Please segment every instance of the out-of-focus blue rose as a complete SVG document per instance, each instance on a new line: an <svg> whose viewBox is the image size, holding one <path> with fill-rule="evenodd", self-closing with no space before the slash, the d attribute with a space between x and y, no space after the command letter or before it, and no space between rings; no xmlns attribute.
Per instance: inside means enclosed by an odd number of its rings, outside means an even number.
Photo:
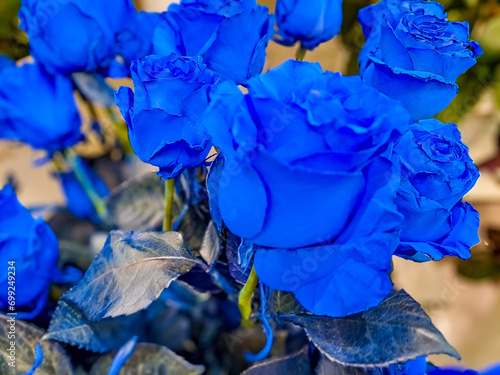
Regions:
<svg viewBox="0 0 500 375"><path fill-rule="evenodd" d="M40 218L35 220L26 208L20 204L11 186L7 185L0 192L0 252L0 260L3 266L0 271L0 289L5 292L0 293L0 310L6 312L9 306L8 295L8 262L15 261L15 309L32 308L37 305L44 304L48 294L49 282L55 268L58 255L58 243L55 235L47 224Z"/></svg>
<svg viewBox="0 0 500 375"><path fill-rule="evenodd" d="M83 219L89 219L98 221L99 217L92 202L83 188L73 171L61 172L57 174L60 179L66 199L67 208L76 218ZM96 193L102 198L108 194L109 190L104 182L86 162L82 159L78 157L77 161L82 171L83 172Z"/></svg>
<svg viewBox="0 0 500 375"><path fill-rule="evenodd" d="M5 68L8 67L14 66L16 62L5 55L0 55L0 71Z"/></svg>
<svg viewBox="0 0 500 375"><path fill-rule="evenodd" d="M153 48L153 37L155 29L162 19L162 15L159 13L152 13L140 11L129 24L125 25L123 30L116 36L116 42L118 46L118 54L124 59L125 63L129 66L133 60L145 57L152 54Z"/></svg>
<svg viewBox="0 0 500 375"><path fill-rule="evenodd" d="M163 20L156 29L154 39L154 52L159 55L167 55L174 53L184 56L202 56L205 64L212 70L224 78L232 80L239 84L260 73L263 69L266 56L265 50L273 33L273 18L269 16L267 7L256 4L255 0L184 0L179 4L172 4L163 16Z"/></svg>
<svg viewBox="0 0 500 375"><path fill-rule="evenodd" d="M391 269L391 257L398 244L401 215L397 213L393 199L400 177L397 168L386 158L395 142L407 128L411 121L409 114L398 102L382 95L357 77L344 77L337 73L323 73L319 64L288 61L276 69L247 81L249 95L243 95L234 83L224 81L214 93L205 117L205 124L215 146L219 147L225 160L221 175L211 174L208 185L212 187L211 178L219 179L216 209L231 232L254 244L257 249L254 262L259 279L277 290L292 291L305 308L317 314L341 316L361 311L376 305L390 292L392 285L388 276Z"/></svg>
<svg viewBox="0 0 500 375"><path fill-rule="evenodd" d="M276 41L285 45L292 45L299 41L305 47L311 50L315 48L320 44L329 40L336 36L340 31L342 20L342 0L278 0L275 7L277 25L279 30L278 33L280 38Z"/></svg>
<svg viewBox="0 0 500 375"><path fill-rule="evenodd" d="M455 124L443 124L435 119L421 121L413 126L400 140L394 150L401 163L402 182L397 194L398 210L406 217L401 232L401 242L396 253L401 256L418 261L438 260L447 255L458 256L464 260L470 257L469 248L479 242L478 234L479 222L478 214L470 204L461 201L464 195L472 188L479 177L479 173L468 153L468 148L461 141L460 133Z"/></svg>
<svg viewBox="0 0 500 375"><path fill-rule="evenodd" d="M500 373L500 362L496 362L492 364L487 366L479 371L480 374L483 375L499 375Z"/></svg>
<svg viewBox="0 0 500 375"><path fill-rule="evenodd" d="M469 27L467 22L448 22L442 6L437 2L418 0L383 0L377 4L361 9L358 16L366 38L366 42L359 56L360 73L364 80L385 94L401 101L415 120L430 118L446 108L458 92L458 86L454 83L458 77L476 63L476 58L483 53L477 42L469 41Z"/></svg>
<svg viewBox="0 0 500 375"><path fill-rule="evenodd" d="M135 89L135 94L129 87L121 87L116 94L116 102L129 127L129 135L132 147L141 160L160 168L159 175L165 179L173 178L185 169L197 166L204 162L211 148L209 137L201 123L208 103L210 89L220 78L208 69L200 57L190 58L171 54L163 57L150 56L134 61L131 67L132 77Z"/></svg>
<svg viewBox="0 0 500 375"><path fill-rule="evenodd" d="M83 138L80 130L81 120L74 98L73 85L70 79L61 75L54 76L48 73L37 63L25 64L20 67L12 66L0 70L0 139L8 139L21 141L30 144L33 148L46 150L50 153L72 146Z"/></svg>
<svg viewBox="0 0 500 375"><path fill-rule="evenodd" d="M67 74L82 71L94 71L108 66L114 58L116 54L115 36L133 21L136 11L131 0L67 0L63 1L41 0L22 0L22 7L19 13L21 28L27 32L30 43L31 54L52 73L58 73Z"/></svg>

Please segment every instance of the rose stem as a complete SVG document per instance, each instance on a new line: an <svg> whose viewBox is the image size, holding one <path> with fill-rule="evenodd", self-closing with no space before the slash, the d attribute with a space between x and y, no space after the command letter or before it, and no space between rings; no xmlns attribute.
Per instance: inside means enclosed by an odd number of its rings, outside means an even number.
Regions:
<svg viewBox="0 0 500 375"><path fill-rule="evenodd" d="M51 159L53 165L57 172L64 172L65 170L65 164L64 156L59 152L55 152L57 153L54 153L52 160Z"/></svg>
<svg viewBox="0 0 500 375"><path fill-rule="evenodd" d="M251 312L251 300L259 281L259 279L255 270L253 266L251 272L244 286L241 290L239 294L238 302L238 306L242 317L241 323L243 327L248 328L252 327L253 323L249 321L249 319Z"/></svg>
<svg viewBox="0 0 500 375"><path fill-rule="evenodd" d="M163 231L172 231L172 220L173 200L175 184L175 179L170 179L165 181L165 215L163 225Z"/></svg>
<svg viewBox="0 0 500 375"><path fill-rule="evenodd" d="M68 148L65 153L65 157L68 163L71 167L77 179L87 195L91 201L99 217L103 223L107 222L108 216L108 212L107 207L105 203L96 191L85 171L82 167L76 153Z"/></svg>
<svg viewBox="0 0 500 375"><path fill-rule="evenodd" d="M301 43L297 51L296 56L296 60L299 61L303 61L307 51L307 48L302 44Z"/></svg>
<svg viewBox="0 0 500 375"><path fill-rule="evenodd" d="M106 113L112 123L114 127L115 133L118 140L121 144L126 155L132 155L134 152L130 143L128 133L128 129L127 125L122 122L118 120L115 114L111 108L107 108Z"/></svg>

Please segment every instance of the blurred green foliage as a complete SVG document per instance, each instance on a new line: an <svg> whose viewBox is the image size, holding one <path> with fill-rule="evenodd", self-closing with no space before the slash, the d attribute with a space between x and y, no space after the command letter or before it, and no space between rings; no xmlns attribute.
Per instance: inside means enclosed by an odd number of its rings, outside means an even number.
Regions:
<svg viewBox="0 0 500 375"><path fill-rule="evenodd" d="M28 54L28 47L27 49L28 40L26 34L18 28L19 21L17 15L17 13L20 7L20 0L0 0L0 54L3 54L15 59L22 58Z"/></svg>
<svg viewBox="0 0 500 375"><path fill-rule="evenodd" d="M484 55L479 58L477 64L458 79L457 83L461 91L447 109L438 115L439 120L450 122L459 122L477 102L485 89L491 88L495 90L498 104L500 109L500 4L495 0L453 0L448 8L449 20L464 21L469 22L471 29L471 38L479 42L484 51Z"/></svg>

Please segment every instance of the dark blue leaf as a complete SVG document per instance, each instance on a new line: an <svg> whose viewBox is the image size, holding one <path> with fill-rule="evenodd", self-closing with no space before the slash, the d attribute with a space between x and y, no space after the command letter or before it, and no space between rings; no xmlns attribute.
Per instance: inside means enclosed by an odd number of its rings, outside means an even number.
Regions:
<svg viewBox="0 0 500 375"><path fill-rule="evenodd" d="M151 173L126 181L113 190L105 199L111 220L119 229L127 231L136 231L153 230L160 227L163 221L165 200L164 197L164 183L159 177L152 173Z"/></svg>
<svg viewBox="0 0 500 375"><path fill-rule="evenodd" d="M218 232L212 220L208 225L205 234L202 245L200 251L200 255L210 268L212 268L219 257L221 252L221 245Z"/></svg>
<svg viewBox="0 0 500 375"><path fill-rule="evenodd" d="M251 269L254 251L254 247L252 242L248 240L242 239L236 254L237 256L236 260L238 265L243 271L244 274Z"/></svg>
<svg viewBox="0 0 500 375"><path fill-rule="evenodd" d="M125 374L146 374L144 373L153 374L180 375L201 375L205 370L204 366L200 365L194 365L188 362L183 358L165 347L153 344L140 343L127 361L123 364L122 371ZM114 358L113 354L108 354L98 359L96 363L91 367L90 375L106 375L109 368Z"/></svg>
<svg viewBox="0 0 500 375"><path fill-rule="evenodd" d="M105 199L111 220L115 226L124 231L137 231L156 230L161 228L164 216L164 182L157 176L153 174L147 174L125 182L111 192ZM191 251L198 251L201 247L207 226L210 220L210 211L208 205L208 196L206 190L192 178L188 178L183 174L178 182L174 197L173 216L175 230L182 233L187 246Z"/></svg>
<svg viewBox="0 0 500 375"><path fill-rule="evenodd" d="M340 375L367 375L363 368L359 367L345 366L337 362L330 361L325 355L320 354L320 357L317 364L316 363L315 371L314 375L333 375L331 374Z"/></svg>
<svg viewBox="0 0 500 375"><path fill-rule="evenodd" d="M182 201L191 206L195 205L203 200L208 198L206 189L197 181L198 168L190 168L182 172L180 179L178 179L180 189L178 189L178 194ZM202 174L204 181L206 178L205 174Z"/></svg>
<svg viewBox="0 0 500 375"><path fill-rule="evenodd" d="M251 271L253 265L253 261L252 257L253 253L251 246L247 246L249 242L243 242L242 239L230 233L226 243L226 255L228 262L228 267L231 275L239 284L245 284Z"/></svg>
<svg viewBox="0 0 500 375"><path fill-rule="evenodd" d="M231 282L230 283L231 277L227 270L227 266L218 261L212 269L207 269L206 266L197 266L192 268L190 272L179 277L179 281L187 283L197 291L202 293L207 292L214 294L220 293L223 291L229 296L234 296L237 294L237 290Z"/></svg>
<svg viewBox="0 0 500 375"><path fill-rule="evenodd" d="M267 312L273 315L286 314L297 314L301 312L305 312L305 310L296 299L293 294L293 293L275 290L271 290L267 302Z"/></svg>
<svg viewBox="0 0 500 375"><path fill-rule="evenodd" d="M221 288L212 282L212 278L211 276L204 267L197 266L192 268L191 271L179 277L179 280L188 284L197 291L203 293L207 292L212 293L221 293Z"/></svg>
<svg viewBox="0 0 500 375"><path fill-rule="evenodd" d="M313 375L313 372L311 368L311 364L308 352L308 347L306 347L298 352L284 357L274 358L253 366L246 370L241 375L279 375L283 374L304 375Z"/></svg>
<svg viewBox="0 0 500 375"><path fill-rule="evenodd" d="M334 318L309 314L292 314L279 316L281 320L287 321L303 327L314 345L331 360L345 365L356 366L377 366L382 367L395 363L403 362L421 356L425 356L433 354L447 354L456 358L460 358L459 354L445 339L419 304L403 290L392 292L380 305L365 312L341 318Z"/></svg>
<svg viewBox="0 0 500 375"><path fill-rule="evenodd" d="M58 343L42 341L44 331L35 326L16 319L15 322L15 340L8 339L12 320L13 317L0 314L0 374L4 375L37 374L42 374L61 375L72 374L72 367L70 361L65 352ZM11 341L15 341L15 368L7 365L12 362L9 351L11 345Z"/></svg>
<svg viewBox="0 0 500 375"><path fill-rule="evenodd" d="M219 188L221 181L223 168L225 160L223 156L220 153L211 165L207 178L207 188L209 192L210 212L213 220L217 228L219 235L222 230L222 217L219 209L218 198Z"/></svg>
<svg viewBox="0 0 500 375"><path fill-rule="evenodd" d="M76 304L90 321L96 321L106 318L132 314L149 306L170 284L174 280L191 270L194 266L203 264L200 260L192 255L184 246L182 236L176 232L132 232L112 231L109 236L103 249L96 257L80 282L60 299Z"/></svg>
<svg viewBox="0 0 500 375"><path fill-rule="evenodd" d="M96 322L91 322L79 308L73 302L61 299L58 304L50 323L47 334L44 336L44 340L55 340L92 351L97 352L104 352L116 349L120 347L129 340L131 335L140 335L144 329L144 323L143 319L139 313L127 316L121 316L116 318L106 319Z"/></svg>
<svg viewBox="0 0 500 375"><path fill-rule="evenodd" d="M188 205L187 209L176 230L182 234L189 249L194 252L198 252L201 248L207 227L211 219L210 214L208 199L206 195L206 191L198 191L199 197L198 195L199 200L194 204ZM180 211L180 207L182 207L185 201L184 201L176 194L174 198L174 218L176 219L179 215Z"/></svg>
<svg viewBox="0 0 500 375"><path fill-rule="evenodd" d="M223 290L231 298L236 296L238 291L235 287L231 281L231 277L228 273L227 265L220 262L218 262L215 267L210 270L211 279L213 283Z"/></svg>

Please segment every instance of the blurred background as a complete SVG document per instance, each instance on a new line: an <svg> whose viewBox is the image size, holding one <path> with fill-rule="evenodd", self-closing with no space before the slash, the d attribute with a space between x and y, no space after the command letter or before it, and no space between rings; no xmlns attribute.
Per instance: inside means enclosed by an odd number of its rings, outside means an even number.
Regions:
<svg viewBox="0 0 500 375"><path fill-rule="evenodd" d="M472 38L480 43L485 52L476 65L458 79L461 92L447 109L437 116L443 121L457 123L470 150L471 155L481 172L481 177L474 189L466 197L481 214L481 243L472 250L473 256L468 262L451 259L423 264L419 264L399 259L394 260L393 279L397 287L406 289L424 308L431 316L435 324L462 356L461 365L476 369L500 360L500 78L500 3L496 0L440 0L447 9L450 20L469 22ZM9 181L16 184L21 202L28 206L63 204L64 200L59 184L52 176L52 165L37 163L44 155L18 143L0 142L0 187ZM341 35L306 55L307 61L319 61L325 70L339 71L346 75L357 74L357 55L364 41L360 27L356 20L357 10L373 2L366 0L344 0L344 20ZM18 20L16 15L21 0L0 0L0 53L19 59L28 55L26 35L17 28ZM271 42L268 48L267 70L294 56L297 48L284 47ZM171 1L165 0L134 0L138 9L150 11L164 11ZM89 139L79 150L89 157L100 157L100 148ZM460 363L445 356L431 358L436 365ZM274 10L274 1L261 0L269 9ZM115 86L125 82L110 82ZM83 107L83 118L88 117Z"/></svg>

